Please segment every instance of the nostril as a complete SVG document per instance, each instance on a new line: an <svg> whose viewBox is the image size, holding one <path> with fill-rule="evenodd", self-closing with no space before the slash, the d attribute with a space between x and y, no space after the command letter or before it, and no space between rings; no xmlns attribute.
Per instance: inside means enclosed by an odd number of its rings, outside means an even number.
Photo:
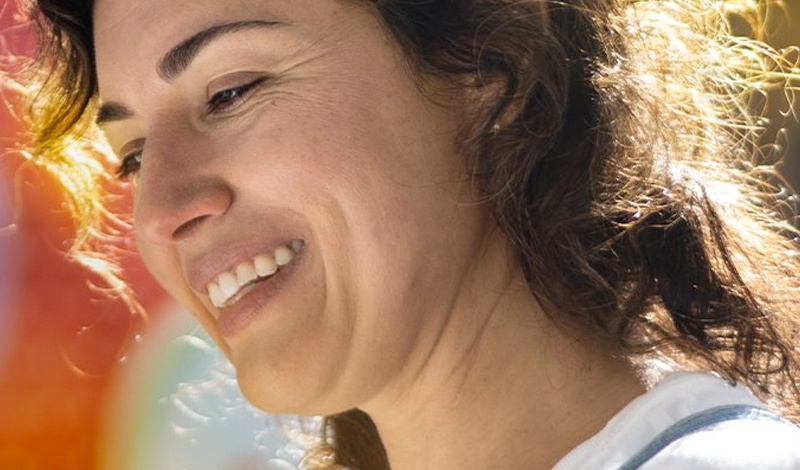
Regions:
<svg viewBox="0 0 800 470"><path fill-rule="evenodd" d="M194 218L184 223L174 230L172 236L173 240L177 241L188 237L205 221L211 216L209 215L203 215Z"/></svg>
<svg viewBox="0 0 800 470"><path fill-rule="evenodd" d="M223 181L217 178L206 178L185 172L172 178L154 178L143 172L140 180L141 184L134 207L135 211L135 223L141 236L154 243L161 244L169 244L185 240L190 237L197 236L201 229L228 211L233 203L234 197L231 188Z"/></svg>

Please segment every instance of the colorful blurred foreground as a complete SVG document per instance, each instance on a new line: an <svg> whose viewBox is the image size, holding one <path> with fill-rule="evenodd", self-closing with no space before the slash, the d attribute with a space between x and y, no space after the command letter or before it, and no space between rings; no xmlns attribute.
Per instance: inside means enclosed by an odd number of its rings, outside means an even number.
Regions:
<svg viewBox="0 0 800 470"><path fill-rule="evenodd" d="M15 153L20 126L7 106L0 105L0 470L282 470L295 468L306 443L303 430L314 432L319 423L264 415L249 407L237 391L230 366L198 331L187 313L179 311L154 284L133 253L121 259L128 279L150 316L146 326L121 303L107 298L90 285L100 282L63 255L74 227L62 207L55 182ZM30 32L18 22L12 0L0 0L0 66L0 70L12 71L19 67L7 54L23 55L33 50ZM800 42L800 29L782 25L776 46ZM800 180L797 158L789 157L783 171L793 182ZM800 148L795 132L788 150L795 155ZM6 90L0 97L14 105L15 97L13 90ZM789 0L789 11L797 18L800 2Z"/></svg>
<svg viewBox="0 0 800 470"><path fill-rule="evenodd" d="M131 314L127 307L91 287L102 283L64 255L74 226L63 208L54 180L22 159L16 150L20 124L13 115L20 103L13 89L4 90L0 107L0 470L283 470L296 468L305 445L303 429L313 431L318 422L266 416L247 405L236 387L231 367L199 332L188 314L171 305L132 253L121 260L127 277L148 313L148 322ZM13 74L20 64L10 56L30 54L33 48L31 32L21 23L11 1L0 6L0 70Z"/></svg>

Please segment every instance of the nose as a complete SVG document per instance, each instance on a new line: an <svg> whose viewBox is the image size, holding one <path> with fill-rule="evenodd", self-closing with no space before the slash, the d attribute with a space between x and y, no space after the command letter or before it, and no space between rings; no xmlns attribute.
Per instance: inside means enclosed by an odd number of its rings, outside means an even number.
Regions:
<svg viewBox="0 0 800 470"><path fill-rule="evenodd" d="M168 145L146 144L140 169L136 182L136 192L134 206L134 223L138 237L156 244L171 244L189 238L225 214L234 200L232 190L220 172L216 171L213 159L200 152L210 152L207 146L204 151L193 146L181 146L173 141Z"/></svg>

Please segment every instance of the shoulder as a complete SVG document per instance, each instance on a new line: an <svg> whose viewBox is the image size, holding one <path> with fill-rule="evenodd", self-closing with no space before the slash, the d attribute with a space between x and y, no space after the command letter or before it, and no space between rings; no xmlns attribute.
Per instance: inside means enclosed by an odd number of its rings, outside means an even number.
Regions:
<svg viewBox="0 0 800 470"><path fill-rule="evenodd" d="M793 470L800 469L800 428L784 421L770 420L736 420L718 424L686 436L672 443L641 467L642 470L683 469L706 470L748 470L756 468L766 470Z"/></svg>
<svg viewBox="0 0 800 470"><path fill-rule="evenodd" d="M679 372L666 377L644 394L631 402L608 422L602 430L563 457L553 470L636 468L646 470L682 469L697 470L749 470L754 469L777 470L800 470L800 429L785 421L738 415L718 420L718 409L764 409L765 405L741 385L734 386L715 376L701 373Z"/></svg>

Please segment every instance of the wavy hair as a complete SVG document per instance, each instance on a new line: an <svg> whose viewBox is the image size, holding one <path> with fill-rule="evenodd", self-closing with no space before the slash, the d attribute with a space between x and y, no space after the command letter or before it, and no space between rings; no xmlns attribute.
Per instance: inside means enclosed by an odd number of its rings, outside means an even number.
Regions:
<svg viewBox="0 0 800 470"><path fill-rule="evenodd" d="M495 220L512 243L531 290L555 322L592 331L611 340L635 359L662 358L685 368L714 371L729 380L744 383L788 418L799 422L800 290L797 231L785 215L794 211L773 168L775 150L764 137L763 104L767 90L783 90L790 104L800 73L789 51L777 52L760 41L767 11L778 1L723 0L354 0L376 9L389 33L404 49L422 90L436 100L458 96L480 97L462 106L468 117L457 141L470 173L493 208ZM76 170L76 158L94 160L92 125L97 93L91 32L91 0L33 0L31 15L40 29L40 49L30 116L35 145L30 156L61 177L84 235L77 238L76 253L96 233L105 213L96 196L105 166ZM364 412L353 410L328 418L321 445L306 461L309 468L390 469L376 426Z"/></svg>

